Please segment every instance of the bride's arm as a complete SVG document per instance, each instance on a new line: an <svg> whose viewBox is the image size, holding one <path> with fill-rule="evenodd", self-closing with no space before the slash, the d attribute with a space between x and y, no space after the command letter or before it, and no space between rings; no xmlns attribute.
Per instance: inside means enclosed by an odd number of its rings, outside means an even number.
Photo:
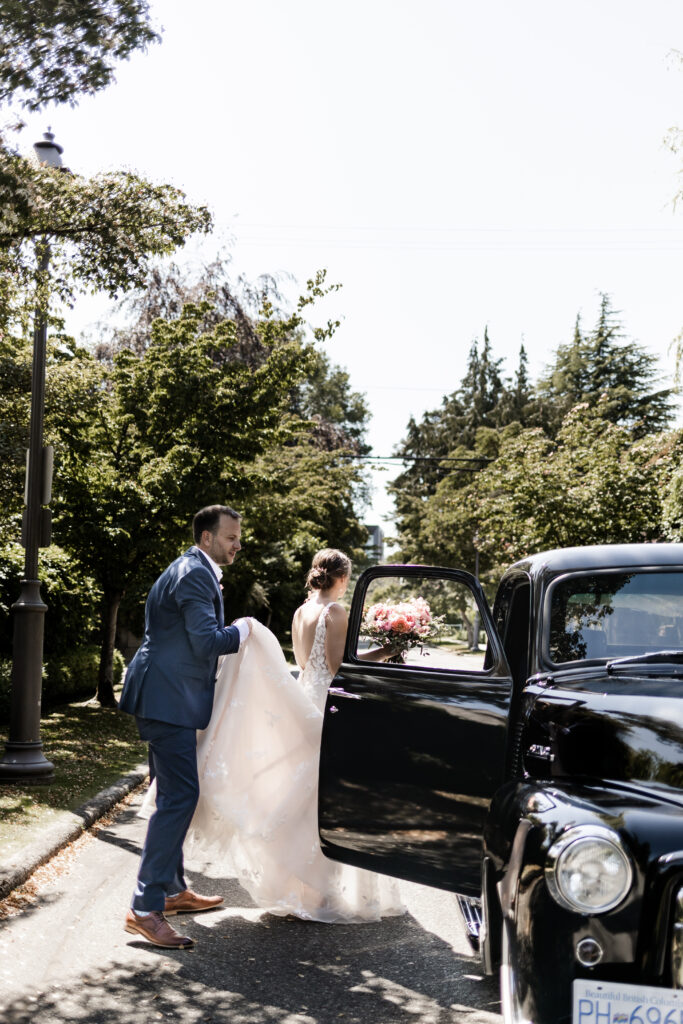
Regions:
<svg viewBox="0 0 683 1024"><path fill-rule="evenodd" d="M301 670L303 663L302 658L302 654L299 643L299 630L298 626L301 608L297 608L293 616L291 633L293 654L297 665Z"/></svg>
<svg viewBox="0 0 683 1024"><path fill-rule="evenodd" d="M398 653L399 648L394 649L392 646L386 646L382 647L378 647L368 651L356 653L356 659L370 662L383 662Z"/></svg>

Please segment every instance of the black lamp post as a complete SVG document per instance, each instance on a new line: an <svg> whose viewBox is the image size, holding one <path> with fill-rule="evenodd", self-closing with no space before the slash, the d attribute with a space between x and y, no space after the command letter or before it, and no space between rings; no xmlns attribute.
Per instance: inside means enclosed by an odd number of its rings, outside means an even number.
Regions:
<svg viewBox="0 0 683 1024"><path fill-rule="evenodd" d="M471 649L474 653L479 651L480 614L478 606L475 604L473 620L473 640ZM475 557L475 562L474 573L475 579L479 580L479 550L478 548L479 540L478 534L473 537L473 541Z"/></svg>
<svg viewBox="0 0 683 1024"><path fill-rule="evenodd" d="M0 765L0 781L50 781L54 775L54 765L43 756L40 728L44 618L47 608L41 598L38 576L38 551L50 541L50 517L49 508L52 468L52 449L43 447L43 426L47 332L47 301L45 283L50 257L48 241L43 239L38 247L39 297L35 317L29 444L26 475L25 508L22 530L22 542L25 547L25 566L18 599L12 607L14 619L12 685L9 738ZM38 162L61 169L63 148L54 141L54 136L49 129L34 147Z"/></svg>

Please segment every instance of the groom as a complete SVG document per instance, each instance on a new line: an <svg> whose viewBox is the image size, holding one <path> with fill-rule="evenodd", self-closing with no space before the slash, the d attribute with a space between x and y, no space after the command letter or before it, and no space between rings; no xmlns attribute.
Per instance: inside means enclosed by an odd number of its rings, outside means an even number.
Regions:
<svg viewBox="0 0 683 1024"><path fill-rule="evenodd" d="M193 940L178 933L163 916L184 912L195 913L217 906L223 898L201 896L188 889L184 876L182 846L199 797L196 755L196 729L205 729L211 716L218 655L236 653L251 630L249 619L239 619L231 626L224 626L223 602L220 585L222 566L231 565L240 549L241 516L228 506L214 505L201 509L192 520L195 545L172 563L155 582L147 598L144 639L127 671L119 708L135 716L141 738L148 742L150 774L157 784L156 810L150 819L132 904L125 918L125 931L139 934L157 946L181 949L192 947Z"/></svg>

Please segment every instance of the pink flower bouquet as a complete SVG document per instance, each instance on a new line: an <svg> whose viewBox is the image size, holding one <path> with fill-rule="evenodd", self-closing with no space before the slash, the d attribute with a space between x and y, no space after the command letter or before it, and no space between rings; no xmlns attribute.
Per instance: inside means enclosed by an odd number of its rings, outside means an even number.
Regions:
<svg viewBox="0 0 683 1024"><path fill-rule="evenodd" d="M376 603L367 608L364 615L361 632L383 647L391 647L395 653L388 661L403 662L405 652L414 647L419 647L422 653L427 640L435 638L441 630L443 617L432 617L429 605L421 596L396 604Z"/></svg>

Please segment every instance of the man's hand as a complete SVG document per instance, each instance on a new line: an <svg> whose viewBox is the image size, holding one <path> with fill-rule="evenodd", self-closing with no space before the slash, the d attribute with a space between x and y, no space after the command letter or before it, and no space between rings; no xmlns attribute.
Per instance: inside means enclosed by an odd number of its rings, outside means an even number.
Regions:
<svg viewBox="0 0 683 1024"><path fill-rule="evenodd" d="M250 617L242 617L235 620L232 625L236 627L240 634L240 644L244 643L247 638L251 635L253 626L253 619Z"/></svg>

